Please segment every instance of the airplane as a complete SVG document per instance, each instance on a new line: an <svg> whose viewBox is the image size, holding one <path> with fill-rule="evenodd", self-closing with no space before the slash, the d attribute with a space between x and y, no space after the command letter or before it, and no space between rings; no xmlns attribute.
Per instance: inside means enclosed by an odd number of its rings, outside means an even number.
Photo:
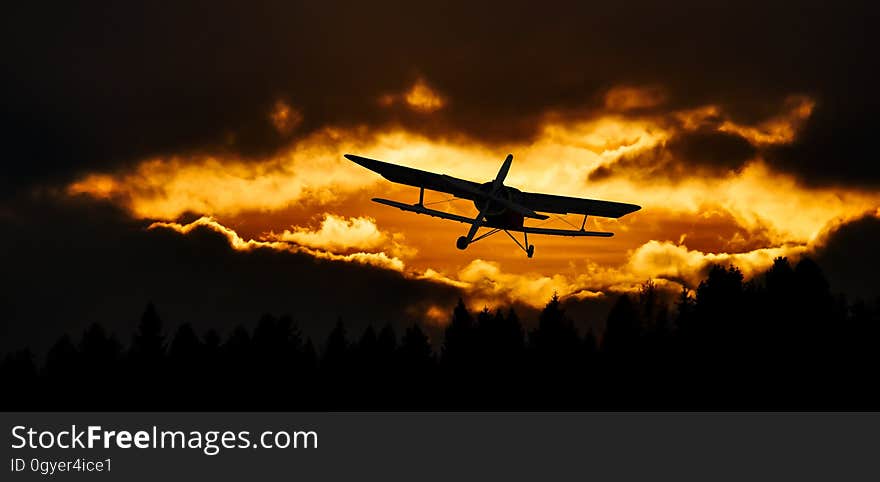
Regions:
<svg viewBox="0 0 880 482"><path fill-rule="evenodd" d="M528 234L581 237L612 237L612 232L585 231L587 216L618 218L641 209L638 205L617 202L526 192L503 184L511 166L514 155L508 154L494 180L482 184L453 177L345 153L344 157L379 174L390 181L420 188L418 203L412 204L381 198L373 198L372 201L406 211L459 222L470 225L467 235L457 238L456 247L463 251L471 244L503 231L532 259L536 247L528 242ZM458 198L472 201L479 213L473 218L427 208L424 203L424 189L448 193ZM525 218L545 220L550 217L539 212L562 214L582 214L584 218L580 229L566 230L524 226ZM510 232L523 232L523 244ZM480 227L487 227L489 231L477 236Z"/></svg>

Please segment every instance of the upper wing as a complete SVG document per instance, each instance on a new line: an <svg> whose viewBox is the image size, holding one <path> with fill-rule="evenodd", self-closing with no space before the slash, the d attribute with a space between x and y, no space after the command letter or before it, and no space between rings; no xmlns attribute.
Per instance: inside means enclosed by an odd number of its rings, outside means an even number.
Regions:
<svg viewBox="0 0 880 482"><path fill-rule="evenodd" d="M641 209L638 205L609 201L586 199L538 193L523 192L519 202L525 206L535 211L563 214L581 214L612 218L618 218Z"/></svg>
<svg viewBox="0 0 880 482"><path fill-rule="evenodd" d="M431 190L449 193L456 197L474 200L474 192L480 188L480 184L470 181L460 179L449 176L407 167L350 154L344 154L346 158L381 175L390 181Z"/></svg>
<svg viewBox="0 0 880 482"><path fill-rule="evenodd" d="M344 154L346 158L381 175L390 181L436 191L445 192L459 198L474 200L481 186L477 183L444 175L407 167L350 154ZM607 201L577 198L539 193L522 192L520 197L516 202L534 211L564 214L571 213L613 218L617 218L640 209L637 205Z"/></svg>

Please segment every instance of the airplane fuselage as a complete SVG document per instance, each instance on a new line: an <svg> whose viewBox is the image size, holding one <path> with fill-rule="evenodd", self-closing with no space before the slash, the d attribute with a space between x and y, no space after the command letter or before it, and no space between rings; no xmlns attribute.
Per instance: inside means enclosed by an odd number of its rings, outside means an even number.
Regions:
<svg viewBox="0 0 880 482"><path fill-rule="evenodd" d="M490 227L504 229L518 229L523 227L525 219L523 215L487 198L474 200L474 204L477 210L481 209L488 203L484 216L486 220L485 225ZM521 191L515 188L507 186L501 186L496 195L514 203L519 203L521 196ZM480 190L487 193L491 193L493 189L493 181L481 184Z"/></svg>

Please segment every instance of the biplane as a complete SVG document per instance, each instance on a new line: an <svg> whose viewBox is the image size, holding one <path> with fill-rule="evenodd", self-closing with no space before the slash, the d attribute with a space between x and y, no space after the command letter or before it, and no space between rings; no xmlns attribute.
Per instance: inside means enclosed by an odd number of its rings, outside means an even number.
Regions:
<svg viewBox="0 0 880 482"><path fill-rule="evenodd" d="M535 248L528 240L528 234L577 237L611 237L614 233L584 230L588 216L618 218L641 209L638 205L617 202L526 192L503 184L512 164L513 154L508 154L493 181L480 183L345 153L344 157L379 174L390 181L420 188L419 201L414 204L374 197L372 201L406 211L459 222L470 225L467 234L456 239L456 247L463 251L471 244L503 231L524 251L529 258L533 257ZM479 213L474 218L428 208L424 202L425 189L446 193L458 198L472 201ZM580 229L554 229L524 226L525 219L548 220L549 216L543 213L584 215ZM519 241L511 232L523 232L523 243ZM489 230L477 236L478 231L484 227Z"/></svg>

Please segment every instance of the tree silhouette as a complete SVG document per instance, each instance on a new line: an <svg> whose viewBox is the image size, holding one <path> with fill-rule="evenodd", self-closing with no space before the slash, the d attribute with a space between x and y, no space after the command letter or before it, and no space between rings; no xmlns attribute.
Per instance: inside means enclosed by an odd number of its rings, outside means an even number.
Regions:
<svg viewBox="0 0 880 482"><path fill-rule="evenodd" d="M341 318L340 318L329 335L327 340L323 358L323 368L328 371L340 373L344 370L349 359L349 344L345 327Z"/></svg>
<svg viewBox="0 0 880 482"><path fill-rule="evenodd" d="M534 379L538 393L530 394L534 396L543 396L571 402L580 397L580 383L575 381L581 358L581 341L572 322L565 314L558 296L555 292L540 314L538 320L538 327L530 333L531 351L531 371L530 378Z"/></svg>
<svg viewBox="0 0 880 482"><path fill-rule="evenodd" d="M516 311L484 308L473 317L462 299L455 305L436 355L425 327L418 323L409 324L399 341L392 325L386 322L378 333L373 325L350 336L340 318L321 345L320 356L311 338L305 338L292 317L264 314L251 331L239 324L224 336L211 328L201 337L189 323L179 324L167 344L155 305L148 303L127 350L99 324L90 324L77 343L65 333L46 352L39 370L33 353L26 349L5 354L0 365L0 379L12 388L0 399L6 409L371 409L502 408L707 409L877 409L880 403L873 381L880 366L880 298L847 302L843 295L834 296L818 264L805 257L792 266L787 258L777 258L768 270L746 282L737 267L712 266L693 292L685 287L676 293L649 279L636 294L620 294L610 308L603 327L590 328L582 339L556 293L535 318L523 323Z"/></svg>
<svg viewBox="0 0 880 482"><path fill-rule="evenodd" d="M202 344L192 327L190 323L184 323L178 327L170 345L168 354L170 359L176 367L186 367L190 369L194 368L197 361L202 355Z"/></svg>
<svg viewBox="0 0 880 482"><path fill-rule="evenodd" d="M254 360L250 334L242 325L236 325L230 335L221 347L220 352L222 361L220 365L224 374L223 383L219 388L228 393L231 403L237 406L242 406L248 402L248 396L252 393L255 383L254 374L257 367Z"/></svg>
<svg viewBox="0 0 880 482"><path fill-rule="evenodd" d="M189 322L179 326L170 344L168 351L168 363L174 369L169 371L170 379L178 395L184 397L185 400L191 400L194 393L205 389L204 382L201 376L205 369L202 365L202 361L205 354L202 344Z"/></svg>
<svg viewBox="0 0 880 482"><path fill-rule="evenodd" d="M311 338L307 338L304 344L302 358L302 369L308 373L315 371L318 365L318 359L317 352Z"/></svg>
<svg viewBox="0 0 880 482"><path fill-rule="evenodd" d="M0 378L7 387L15 387L15 390L5 390L3 401L7 408L20 410L33 409L34 403L40 400L34 396L37 383L37 371L33 353L28 349L23 349L6 355L0 365Z"/></svg>
<svg viewBox="0 0 880 482"><path fill-rule="evenodd" d="M390 372L391 368L394 363L394 356L397 349L397 337L391 324L387 322L379 333L377 344L377 354L379 363L377 368L381 371Z"/></svg>
<svg viewBox="0 0 880 482"><path fill-rule="evenodd" d="M403 337L400 349L401 362L409 374L414 376L418 376L422 374L429 374L433 367L434 363L433 351L430 344L428 336L424 333L418 324L412 324L406 331Z"/></svg>
<svg viewBox="0 0 880 482"><path fill-rule="evenodd" d="M134 377L119 378L120 373L131 371L134 375L133 367L121 364L123 348L121 343L112 334L107 334L101 324L93 323L86 328L79 343L80 361L81 372L87 374L95 380L100 380L104 383L96 383L91 386L89 391L83 392L83 398L80 403L86 404L91 408L96 408L97 404L111 406L112 399L120 396L120 391L130 390L131 386L136 382ZM120 384L111 384L111 380L119 380Z"/></svg>
<svg viewBox="0 0 880 482"><path fill-rule="evenodd" d="M531 333L531 339L535 350L540 360L553 365L557 365L574 362L580 341L572 322L565 314L557 293L554 293L551 299L545 306L539 316L537 329Z"/></svg>
<svg viewBox="0 0 880 482"><path fill-rule="evenodd" d="M675 328L679 330L688 331L692 330L694 327L695 313L695 301L691 295L687 287L683 286L675 303L676 309Z"/></svg>
<svg viewBox="0 0 880 482"><path fill-rule="evenodd" d="M465 305L463 300L459 299L458 303L453 311L452 319L446 329L443 347L443 362L453 370L463 370L477 358L476 341L476 327L473 318Z"/></svg>
<svg viewBox="0 0 880 482"><path fill-rule="evenodd" d="M162 322L157 312L154 304L150 301L147 305L139 323L131 345L130 355L132 359L137 365L139 369L150 371L157 369L161 363L165 350L164 336L162 334Z"/></svg>
<svg viewBox="0 0 880 482"><path fill-rule="evenodd" d="M608 316L606 331L603 343L603 349L607 352L628 356L638 348L642 325L637 309L630 296L622 293L617 299Z"/></svg>
<svg viewBox="0 0 880 482"><path fill-rule="evenodd" d="M372 325L368 325L357 344L355 357L357 358L360 370L369 373L378 369L380 355L377 335Z"/></svg>
<svg viewBox="0 0 880 482"><path fill-rule="evenodd" d="M52 382L70 386L75 379L77 372L81 369L79 365L79 353L70 336L65 332L47 352L44 371L46 375Z"/></svg>

